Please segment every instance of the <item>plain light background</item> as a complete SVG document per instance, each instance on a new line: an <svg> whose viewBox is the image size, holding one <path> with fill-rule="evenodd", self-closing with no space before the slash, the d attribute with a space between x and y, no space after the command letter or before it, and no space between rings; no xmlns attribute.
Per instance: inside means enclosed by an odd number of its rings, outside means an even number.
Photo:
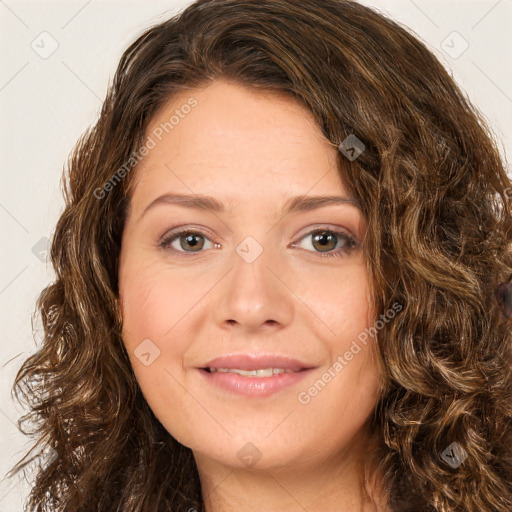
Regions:
<svg viewBox="0 0 512 512"><path fill-rule="evenodd" d="M36 351L41 339L40 321L36 321L33 335L31 321L37 295L56 277L47 259L46 249L64 204L60 184L63 167L72 148L83 131L97 119L106 90L124 50L146 28L163 20L187 6L191 1L35 1L0 0L1 65L0 69L1 145L0 224L2 232L2 265L0 269L0 311L2 322L2 338L0 344L0 512L20 512L31 488L27 481L16 479L8 480L3 477L33 443L17 430L16 421L25 412L11 397L11 388L16 372L25 358ZM509 36L512 26L512 0L384 0L362 0L364 4L375 8L404 25L426 44L450 71L471 100L485 115L502 144L502 155L505 159L512 149L512 40Z"/></svg>

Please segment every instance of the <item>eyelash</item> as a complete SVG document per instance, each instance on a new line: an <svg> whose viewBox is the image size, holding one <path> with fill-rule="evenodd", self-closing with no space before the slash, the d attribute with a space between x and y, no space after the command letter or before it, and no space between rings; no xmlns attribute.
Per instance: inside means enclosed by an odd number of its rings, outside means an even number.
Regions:
<svg viewBox="0 0 512 512"><path fill-rule="evenodd" d="M317 251L313 251L321 257L338 257L346 255L358 247L358 244L354 238L343 231L335 229L319 228L317 227L303 236L299 241L317 232L324 232L337 235L345 240L345 246L342 248L334 250L330 252L322 253ZM199 235L209 239L208 236L200 231L188 228L175 231L168 232L163 236L158 244L162 249L184 254L198 254L205 251L189 251L177 250L170 247L171 244L182 235L185 234ZM295 243L291 246L296 247L298 243Z"/></svg>

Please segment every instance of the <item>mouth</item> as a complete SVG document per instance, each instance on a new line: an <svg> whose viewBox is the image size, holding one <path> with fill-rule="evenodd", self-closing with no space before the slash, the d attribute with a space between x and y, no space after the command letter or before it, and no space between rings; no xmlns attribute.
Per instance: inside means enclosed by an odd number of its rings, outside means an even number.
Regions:
<svg viewBox="0 0 512 512"><path fill-rule="evenodd" d="M265 397L291 387L314 371L316 367L290 356L278 354L257 354L240 353L236 354L230 354L212 359L198 369L204 383L216 390L249 397Z"/></svg>
<svg viewBox="0 0 512 512"><path fill-rule="evenodd" d="M312 368L313 366L290 356L278 354L264 354L234 353L214 358L203 365L201 368L211 373L218 372L235 372L241 375L266 377L274 374L298 372Z"/></svg>
<svg viewBox="0 0 512 512"><path fill-rule="evenodd" d="M254 370L244 370L237 368L207 368L198 368L200 374L204 380L202 385L222 393L222 396L231 395L236 395L253 399L262 398L279 393L284 393L286 389L291 390L300 381L313 372L316 368L307 368L296 370L286 370L282 368L262 368Z"/></svg>
<svg viewBox="0 0 512 512"><path fill-rule="evenodd" d="M281 368L264 368L252 370L245 370L237 368L226 368L204 367L206 368L199 368L209 373L232 373L240 375L244 377L248 377L265 378L271 377L275 375L294 373L298 373L304 371L306 371L310 368L304 368L297 370L293 370Z"/></svg>

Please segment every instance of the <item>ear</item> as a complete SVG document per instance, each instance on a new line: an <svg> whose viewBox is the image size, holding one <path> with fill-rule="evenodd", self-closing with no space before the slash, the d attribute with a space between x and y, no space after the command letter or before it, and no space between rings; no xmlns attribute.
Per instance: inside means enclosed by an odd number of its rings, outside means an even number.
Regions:
<svg viewBox="0 0 512 512"><path fill-rule="evenodd" d="M501 283L496 287L495 292L495 296L504 314L507 319L512 319L512 273L507 281L502 283Z"/></svg>

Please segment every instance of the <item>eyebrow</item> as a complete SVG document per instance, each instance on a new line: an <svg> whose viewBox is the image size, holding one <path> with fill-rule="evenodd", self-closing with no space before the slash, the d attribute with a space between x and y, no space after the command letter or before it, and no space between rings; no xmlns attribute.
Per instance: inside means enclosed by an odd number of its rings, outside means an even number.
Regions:
<svg viewBox="0 0 512 512"><path fill-rule="evenodd" d="M177 205L188 208L218 213L226 212L226 208L223 203L213 197L204 195L164 194L153 200L144 210L139 218L139 222L145 214L151 209L158 205L166 204ZM296 212L301 212L313 210L325 206L345 204L350 204L361 210L360 204L358 200L352 197L333 196L295 196L288 199L281 210L281 216Z"/></svg>

